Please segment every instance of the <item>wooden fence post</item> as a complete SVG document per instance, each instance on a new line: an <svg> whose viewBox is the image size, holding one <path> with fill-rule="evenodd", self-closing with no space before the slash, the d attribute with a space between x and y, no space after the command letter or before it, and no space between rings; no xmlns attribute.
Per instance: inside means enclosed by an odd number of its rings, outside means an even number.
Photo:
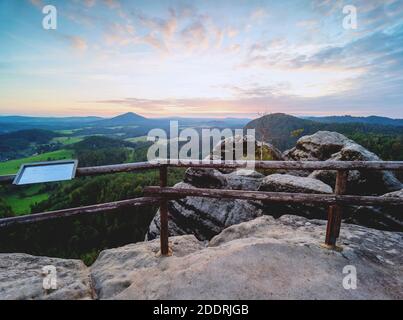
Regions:
<svg viewBox="0 0 403 320"><path fill-rule="evenodd" d="M332 247L336 245L337 238L339 237L342 217L342 209L341 205L337 204L329 206L327 227L326 234L325 244ZM343 195L346 191L348 172L347 170L338 170L336 175L335 192L336 195Z"/></svg>
<svg viewBox="0 0 403 320"><path fill-rule="evenodd" d="M161 199L160 204L160 241L161 255L167 256L169 253L168 236L169 238L168 231L168 201L165 199ZM162 165L160 168L160 187L166 187L167 185L167 165Z"/></svg>

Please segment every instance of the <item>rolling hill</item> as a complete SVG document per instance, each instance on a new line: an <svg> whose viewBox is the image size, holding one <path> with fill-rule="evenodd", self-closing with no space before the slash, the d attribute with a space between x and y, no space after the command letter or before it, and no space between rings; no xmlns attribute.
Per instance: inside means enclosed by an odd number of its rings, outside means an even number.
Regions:
<svg viewBox="0 0 403 320"><path fill-rule="evenodd" d="M304 119L281 113L273 113L251 121L243 128L248 129L255 128L257 139L266 141L272 143L280 149L283 150L293 147L300 136L305 135L309 135L321 130L335 131L346 135L351 138L360 134L372 134L397 136L400 140L403 136L403 126L397 126L374 124L354 122L348 123L332 123L322 122Z"/></svg>
<svg viewBox="0 0 403 320"><path fill-rule="evenodd" d="M26 156L27 154L31 154L36 152L36 146L37 146L49 143L53 138L57 137L56 133L52 131L39 129L30 129L1 134L0 135L0 161Z"/></svg>
<svg viewBox="0 0 403 320"><path fill-rule="evenodd" d="M91 116L85 117L39 117L17 116L0 116L0 133L5 133L15 131L31 129L61 130L62 129L72 129L82 127L90 123L93 123L103 118Z"/></svg>
<svg viewBox="0 0 403 320"><path fill-rule="evenodd" d="M128 112L109 119L105 119L98 121L94 122L93 124L97 126L101 126L105 127L112 126L127 126L143 124L148 122L152 122L153 121L137 114L132 112Z"/></svg>
<svg viewBox="0 0 403 320"><path fill-rule="evenodd" d="M343 116L336 116L314 117L304 117L304 119L312 120L317 122L330 123L362 123L380 125L403 126L403 119L394 119L386 117L375 116L361 117L356 117L348 115Z"/></svg>

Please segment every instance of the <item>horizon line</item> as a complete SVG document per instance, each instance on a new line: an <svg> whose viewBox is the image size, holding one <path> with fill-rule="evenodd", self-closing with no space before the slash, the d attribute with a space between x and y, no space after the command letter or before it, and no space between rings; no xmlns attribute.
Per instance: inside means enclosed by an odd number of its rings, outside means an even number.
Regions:
<svg viewBox="0 0 403 320"><path fill-rule="evenodd" d="M376 114L361 115L343 114L297 114L281 112L274 112L258 115L259 114L254 115L245 113L224 116L220 116L194 115L171 115L155 116L145 115L133 112L126 112L120 113L110 116L94 115L95 114L83 115L61 115L49 114L45 115L25 114L1 114L0 112L0 117L22 117L45 118L53 118L57 119L66 118L92 118L90 117L105 119L109 119L120 116L126 114L134 114L143 117L147 119L167 119L171 118L186 119L190 118L193 119L254 119L262 117L266 115L275 114L284 114L300 118L303 117L330 117L334 116L339 117L355 117L353 118L362 117L383 117L396 120L403 120L403 118L396 118L384 115Z"/></svg>

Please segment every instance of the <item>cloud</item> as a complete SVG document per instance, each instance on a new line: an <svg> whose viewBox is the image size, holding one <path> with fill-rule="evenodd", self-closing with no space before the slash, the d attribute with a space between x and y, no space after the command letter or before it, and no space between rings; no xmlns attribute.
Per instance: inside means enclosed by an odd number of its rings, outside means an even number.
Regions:
<svg viewBox="0 0 403 320"><path fill-rule="evenodd" d="M234 86L232 85L222 86L223 88L227 88L235 94L235 96L243 98L260 97L271 97L285 95L284 90L289 89L290 87L289 83L285 82L281 82L271 85L261 85L257 83L252 83L246 87Z"/></svg>
<svg viewBox="0 0 403 320"><path fill-rule="evenodd" d="M104 34L104 38L107 45L113 46L117 45L121 46L125 46L131 43L135 43L136 41L135 28L130 24L123 24L115 22L109 25L106 32Z"/></svg>
<svg viewBox="0 0 403 320"><path fill-rule="evenodd" d="M155 32L152 32L147 35L139 39L146 43L159 50L166 53L167 51L168 53L168 49L163 39Z"/></svg>
<svg viewBox="0 0 403 320"><path fill-rule="evenodd" d="M308 20L302 20L297 22L296 25L298 27L300 27L312 30L312 29L316 28L319 22L318 20L310 19Z"/></svg>
<svg viewBox="0 0 403 320"><path fill-rule="evenodd" d="M266 9L262 8L256 8L251 14L251 20L256 21L258 21L268 16L268 13Z"/></svg>
<svg viewBox="0 0 403 320"><path fill-rule="evenodd" d="M233 38L235 37L239 34L239 30L231 27L230 27L226 30L226 34L229 38Z"/></svg>
<svg viewBox="0 0 403 320"><path fill-rule="evenodd" d="M177 25L177 20L175 11L172 9L170 10L169 11L169 17L165 19L161 18L153 17L149 17L145 15L139 14L138 18L143 25L153 32L158 32L165 36L166 37L171 37L174 33L176 31Z"/></svg>
<svg viewBox="0 0 403 320"><path fill-rule="evenodd" d="M69 36L70 42L71 42L71 46L76 50L80 51L81 52L86 51L88 47L87 43L82 37L76 36Z"/></svg>
<svg viewBox="0 0 403 320"><path fill-rule="evenodd" d="M167 53L169 50L168 45L172 40L177 30L178 19L175 10L171 9L168 12L168 18L152 17L142 14L137 14L136 18L137 18L142 26L146 28L147 34L139 38L138 40L148 44L162 52Z"/></svg>
<svg viewBox="0 0 403 320"><path fill-rule="evenodd" d="M44 4L42 0L29 0L30 3L35 6L42 9L44 6Z"/></svg>
<svg viewBox="0 0 403 320"><path fill-rule="evenodd" d="M274 41L256 43L250 46L249 52L242 66L247 67L281 68L294 69L306 68L329 69L348 69L352 70L356 69L367 69L368 71L383 70L393 63L398 63L403 70L403 49L401 45L403 42L403 23L400 27L396 27L393 32L387 33L383 31L378 31L360 38L351 40L342 45L312 46L311 48L302 46L289 46L287 43ZM382 78L381 73L378 77Z"/></svg>
<svg viewBox="0 0 403 320"><path fill-rule="evenodd" d="M207 31L205 27L201 22L202 21L196 21L182 30L181 32L181 36L184 43L187 48L194 48L195 46L204 48L208 48L209 42Z"/></svg>
<svg viewBox="0 0 403 320"><path fill-rule="evenodd" d="M92 7L96 4L96 0L84 0L84 2L85 6L90 7Z"/></svg>
<svg viewBox="0 0 403 320"><path fill-rule="evenodd" d="M104 100L94 101L98 104L104 105L109 111L112 105L114 110L133 111L149 116L179 115L186 116L223 117L234 116L257 117L262 111L269 112L284 112L297 115L341 115L345 114L358 115L379 114L379 103L385 103L390 107L383 110L382 114L397 117L403 117L400 99L395 97L379 97L378 93L368 92L350 92L341 94L337 93L322 97L301 97L283 94L279 95L273 94L278 89L271 87L257 87L228 87L232 90L239 91L241 95L231 98L202 98L174 99L170 98L162 99L126 98L122 99Z"/></svg>
<svg viewBox="0 0 403 320"><path fill-rule="evenodd" d="M137 19L146 30L146 34L138 39L165 53L170 52L179 52L179 53L197 50L216 49L220 49L226 36L231 37L235 37L239 32L233 28L218 27L213 21L209 15L198 12L194 7L188 6L178 6L180 7L170 8L165 17L157 16L150 16L140 13L135 15Z"/></svg>
<svg viewBox="0 0 403 320"><path fill-rule="evenodd" d="M103 0L106 6L110 8L111 9L115 9L120 8L120 2L117 0Z"/></svg>
<svg viewBox="0 0 403 320"><path fill-rule="evenodd" d="M296 66L301 65L319 66L326 65L342 65L350 67L358 67L369 66L375 69L387 64L391 61L391 56L394 60L399 59L399 62L403 63L403 48L401 44L403 43L403 24L396 31L389 34L384 32L376 32L372 34L350 42L342 46L331 46L319 51L311 56L298 57L294 60L297 61Z"/></svg>

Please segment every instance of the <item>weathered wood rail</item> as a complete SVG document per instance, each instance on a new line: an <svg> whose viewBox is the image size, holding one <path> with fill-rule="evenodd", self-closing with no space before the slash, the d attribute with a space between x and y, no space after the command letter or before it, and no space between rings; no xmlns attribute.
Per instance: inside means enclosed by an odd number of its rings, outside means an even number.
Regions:
<svg viewBox="0 0 403 320"><path fill-rule="evenodd" d="M81 207L8 218L0 219L0 227L23 223L31 223L45 220L82 214L89 214L113 210L118 208L160 204L160 229L161 255L169 255L168 235L168 221L169 217L168 206L168 201L189 196L198 197L227 198L262 201L266 202L311 203L329 205L328 217L325 244L331 247L335 246L340 233L343 205L351 204L366 205L382 205L403 207L403 199L390 197L368 196L345 195L348 175L348 170L403 170L403 161L256 161L224 161L178 160L165 160L158 163L144 162L81 168L77 168L76 177L82 177L106 174L158 169L160 176L160 186L150 186L144 188L144 197ZM334 194L313 194L235 190L192 188L173 188L167 187L168 167L182 167L228 169L253 168L258 169L311 170L337 170ZM16 175L0 176L0 184L11 184Z"/></svg>

